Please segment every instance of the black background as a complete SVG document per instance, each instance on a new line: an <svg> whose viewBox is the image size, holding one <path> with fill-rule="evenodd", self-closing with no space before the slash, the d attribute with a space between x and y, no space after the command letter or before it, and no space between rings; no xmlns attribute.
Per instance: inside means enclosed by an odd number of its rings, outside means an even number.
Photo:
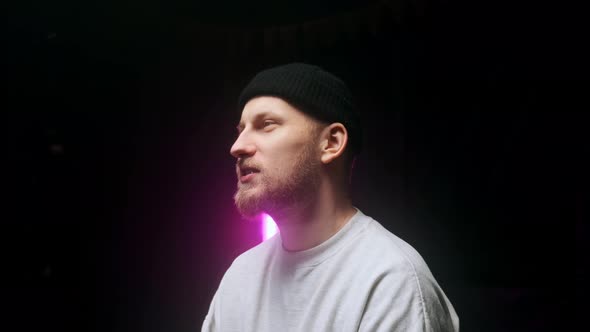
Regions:
<svg viewBox="0 0 590 332"><path fill-rule="evenodd" d="M7 8L2 51L3 81L4 188L8 196L2 219L2 331L198 331L218 282L234 257L259 242L258 226L239 219L231 198L235 186L234 161L229 154L237 120L235 106L240 89L258 70L287 62L302 61L317 64L345 79L355 94L363 118L364 146L352 180L355 205L415 247L422 254L460 316L463 331L549 331L574 329L585 292L583 258L587 228L582 222L586 200L582 194L583 119L560 93L579 88L565 68L570 64L563 56L569 35L560 32L555 9L525 2L423 1L299 1L293 4L265 1L248 2L128 1L86 3L30 2Z"/></svg>

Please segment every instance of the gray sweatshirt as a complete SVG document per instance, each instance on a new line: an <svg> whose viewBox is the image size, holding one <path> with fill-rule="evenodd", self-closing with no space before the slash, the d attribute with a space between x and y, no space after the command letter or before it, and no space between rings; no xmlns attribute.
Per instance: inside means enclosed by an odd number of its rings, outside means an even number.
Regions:
<svg viewBox="0 0 590 332"><path fill-rule="evenodd" d="M256 332L323 331L345 332L350 331L459 331L459 319L452 305L439 286L421 256L408 244L387 230L375 220L365 215L359 210L340 231L318 246L304 251L288 252L283 249L280 236L275 236L240 255L226 272L214 297L202 327L203 332L224 331Z"/></svg>

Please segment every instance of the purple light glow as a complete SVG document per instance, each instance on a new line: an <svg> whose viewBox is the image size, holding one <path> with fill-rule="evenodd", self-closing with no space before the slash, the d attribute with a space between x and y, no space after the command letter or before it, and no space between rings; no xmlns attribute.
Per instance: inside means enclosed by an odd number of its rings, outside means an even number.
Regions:
<svg viewBox="0 0 590 332"><path fill-rule="evenodd" d="M264 241L275 235L278 231L278 228L272 217L267 214L263 214L262 217L262 241Z"/></svg>

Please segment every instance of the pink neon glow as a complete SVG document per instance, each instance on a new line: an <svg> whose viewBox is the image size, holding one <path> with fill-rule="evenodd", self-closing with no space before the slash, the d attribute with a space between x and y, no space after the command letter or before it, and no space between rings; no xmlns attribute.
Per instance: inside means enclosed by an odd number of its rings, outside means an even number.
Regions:
<svg viewBox="0 0 590 332"><path fill-rule="evenodd" d="M272 217L267 214L263 214L262 217L262 241L264 241L275 235L278 231L278 228Z"/></svg>

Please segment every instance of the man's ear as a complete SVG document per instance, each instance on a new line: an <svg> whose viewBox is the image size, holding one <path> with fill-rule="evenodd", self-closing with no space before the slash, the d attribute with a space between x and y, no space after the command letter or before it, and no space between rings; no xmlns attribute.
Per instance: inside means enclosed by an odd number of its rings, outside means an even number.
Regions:
<svg viewBox="0 0 590 332"><path fill-rule="evenodd" d="M328 164L343 154L347 145L348 139L348 134L346 129L344 125L340 123L333 123L323 129L321 135L321 160L323 164Z"/></svg>

